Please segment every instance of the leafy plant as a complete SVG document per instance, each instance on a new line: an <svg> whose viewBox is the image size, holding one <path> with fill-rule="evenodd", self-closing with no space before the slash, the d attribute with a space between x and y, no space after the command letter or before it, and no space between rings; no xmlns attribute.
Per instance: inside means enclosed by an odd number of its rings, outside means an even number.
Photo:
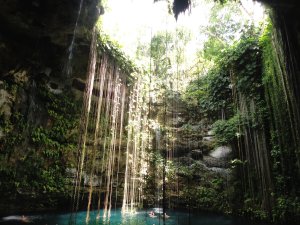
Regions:
<svg viewBox="0 0 300 225"><path fill-rule="evenodd" d="M135 71L137 71L137 68L133 61L129 60L127 56L125 56L125 53L120 50L120 46L117 42L112 40L109 36L100 31L98 35L98 39L97 46L99 50L99 52L104 52L110 55L111 59L109 60L115 61L118 66L129 75Z"/></svg>
<svg viewBox="0 0 300 225"><path fill-rule="evenodd" d="M240 122L240 118L239 115L235 115L235 116L231 118L228 120L220 120L216 121L213 125L213 131L215 135L217 144L222 145L230 144L236 139L238 135Z"/></svg>

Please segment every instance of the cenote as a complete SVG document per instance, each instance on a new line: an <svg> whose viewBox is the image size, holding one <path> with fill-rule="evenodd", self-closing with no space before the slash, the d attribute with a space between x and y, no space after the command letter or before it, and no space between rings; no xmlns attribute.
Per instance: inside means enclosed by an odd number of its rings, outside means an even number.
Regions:
<svg viewBox="0 0 300 225"><path fill-rule="evenodd" d="M46 225L104 224L169 225L229 225L278 224L297 225L300 220L300 10L299 0L45 0L2 0L0 11L1 28L0 39L0 225L24 223Z"/></svg>

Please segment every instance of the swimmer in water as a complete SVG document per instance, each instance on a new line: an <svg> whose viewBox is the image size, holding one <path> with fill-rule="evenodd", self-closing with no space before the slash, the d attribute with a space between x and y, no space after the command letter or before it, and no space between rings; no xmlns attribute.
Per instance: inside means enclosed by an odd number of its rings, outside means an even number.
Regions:
<svg viewBox="0 0 300 225"><path fill-rule="evenodd" d="M150 211L149 216L153 218L154 217L156 217L154 211Z"/></svg>
<svg viewBox="0 0 300 225"><path fill-rule="evenodd" d="M29 218L23 215L21 216L14 215L12 216L3 217L2 220L7 221L20 221L26 223L30 222Z"/></svg>
<svg viewBox="0 0 300 225"><path fill-rule="evenodd" d="M27 217L23 215L22 216L21 221L26 223L30 222L28 217Z"/></svg>

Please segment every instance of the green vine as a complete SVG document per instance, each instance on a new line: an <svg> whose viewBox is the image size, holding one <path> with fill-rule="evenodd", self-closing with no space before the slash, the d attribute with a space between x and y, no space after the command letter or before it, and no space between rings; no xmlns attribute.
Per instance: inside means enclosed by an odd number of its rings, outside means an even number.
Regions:
<svg viewBox="0 0 300 225"><path fill-rule="evenodd" d="M106 53L110 56L112 61L115 61L122 71L126 72L129 75L134 72L138 71L137 67L136 66L132 61L128 59L130 57L125 56L125 53L124 53L120 50L121 48L119 44L111 39L109 36L101 32L98 35L98 39L97 46L100 52L105 53Z"/></svg>

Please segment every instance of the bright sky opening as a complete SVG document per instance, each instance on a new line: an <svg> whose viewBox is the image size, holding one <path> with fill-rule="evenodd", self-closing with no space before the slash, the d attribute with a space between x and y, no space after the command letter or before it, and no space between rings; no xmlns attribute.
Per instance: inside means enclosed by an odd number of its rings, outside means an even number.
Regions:
<svg viewBox="0 0 300 225"><path fill-rule="evenodd" d="M167 1L159 1L155 3L151 0L108 0L106 5L105 14L101 17L103 31L122 46L122 50L131 58L134 59L136 50L139 43L146 44L150 42L153 35L160 31L175 31L176 27L186 27L191 33L192 39L186 47L186 54L194 57L198 49L202 47L204 42L207 38L207 36L199 31L201 27L206 27L209 23L210 12L214 2L206 0L196 0L192 1L193 6L190 11L180 14L177 21L175 20L174 16L168 13L168 5ZM254 2L251 0L241 0L242 6L242 10L244 11L245 17L249 17L258 22L262 20L264 15L263 7L258 3ZM241 18L235 18L238 20Z"/></svg>

